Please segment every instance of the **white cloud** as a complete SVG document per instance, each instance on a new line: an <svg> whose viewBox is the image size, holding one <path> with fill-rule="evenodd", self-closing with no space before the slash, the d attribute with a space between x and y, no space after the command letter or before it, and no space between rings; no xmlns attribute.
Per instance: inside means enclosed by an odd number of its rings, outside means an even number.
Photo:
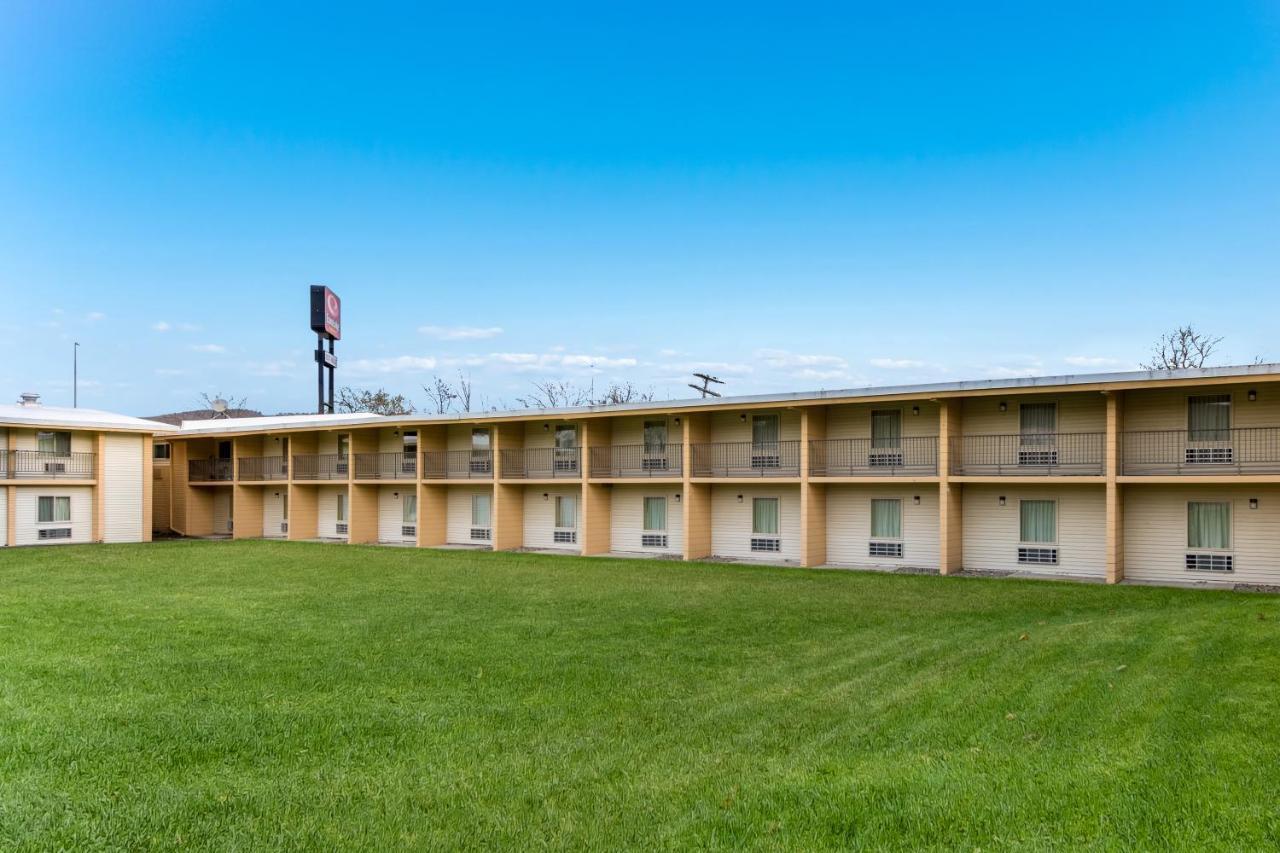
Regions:
<svg viewBox="0 0 1280 853"><path fill-rule="evenodd" d="M441 340L469 340L490 339L501 335L504 330L500 327L438 326L433 325L419 327L419 333Z"/></svg>
<svg viewBox="0 0 1280 853"><path fill-rule="evenodd" d="M88 312L85 319L90 322L97 322L106 319L107 315L105 313L98 311Z"/></svg>
<svg viewBox="0 0 1280 853"><path fill-rule="evenodd" d="M296 363L289 360L277 360L264 362L250 362L244 366L247 372L253 375L270 377L289 376L294 374Z"/></svg>
<svg viewBox="0 0 1280 853"><path fill-rule="evenodd" d="M618 358L584 355L565 355L560 357L560 363L566 366L594 368L600 369L608 368L635 367L638 363L636 359L628 357Z"/></svg>
<svg viewBox="0 0 1280 853"><path fill-rule="evenodd" d="M824 367L831 368L847 368L847 362L844 358L832 355L804 354L793 353L785 350L771 349L756 350L755 356L770 366L779 369Z"/></svg>
<svg viewBox="0 0 1280 853"><path fill-rule="evenodd" d="M875 367L883 369L914 369L926 367L926 363L918 360L880 357L870 359L870 364Z"/></svg>
<svg viewBox="0 0 1280 853"><path fill-rule="evenodd" d="M823 370L812 368L804 368L792 373L795 378L819 380L819 381L837 379L844 379L849 377L848 371L841 369Z"/></svg>
<svg viewBox="0 0 1280 853"><path fill-rule="evenodd" d="M1069 356L1064 359L1065 364L1078 367L1130 367L1130 363L1123 360L1109 357L1095 356Z"/></svg>
<svg viewBox="0 0 1280 853"><path fill-rule="evenodd" d="M437 367L438 362L436 358L428 356L405 356L370 359L357 359L344 366L351 374L359 376L381 375L401 373L414 373L433 370Z"/></svg>
<svg viewBox="0 0 1280 853"><path fill-rule="evenodd" d="M155 323L151 327L154 331L161 332L168 332L172 327L167 321L159 321Z"/></svg>
<svg viewBox="0 0 1280 853"><path fill-rule="evenodd" d="M226 348L219 344L210 343L208 344L191 345L191 349L197 352L219 354L226 352Z"/></svg>

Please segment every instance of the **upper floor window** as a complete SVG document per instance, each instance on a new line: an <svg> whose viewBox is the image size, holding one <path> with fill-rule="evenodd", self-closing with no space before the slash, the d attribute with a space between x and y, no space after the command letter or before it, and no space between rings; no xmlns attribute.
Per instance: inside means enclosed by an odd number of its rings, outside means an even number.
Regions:
<svg viewBox="0 0 1280 853"><path fill-rule="evenodd" d="M407 457L415 457L418 445L418 435L417 431L405 431L402 435L402 443L403 455Z"/></svg>
<svg viewBox="0 0 1280 853"><path fill-rule="evenodd" d="M901 446L901 410L895 409L893 410L880 410L872 411L871 416L872 448L897 448Z"/></svg>
<svg viewBox="0 0 1280 853"><path fill-rule="evenodd" d="M752 443L758 446L776 445L780 438L780 417L774 413L769 415L757 415L752 417Z"/></svg>
<svg viewBox="0 0 1280 853"><path fill-rule="evenodd" d="M344 458L348 456L350 445L350 436L347 434L340 434L337 438L337 455Z"/></svg>
<svg viewBox="0 0 1280 853"><path fill-rule="evenodd" d="M554 441L556 449L571 449L576 448L576 425L570 424L563 424L555 426L554 437Z"/></svg>
<svg viewBox="0 0 1280 853"><path fill-rule="evenodd" d="M667 424L665 420L645 420L643 427L643 436L644 448L647 453L661 453L665 451L668 439Z"/></svg>
<svg viewBox="0 0 1280 853"><path fill-rule="evenodd" d="M1188 398L1188 423L1189 441L1227 441L1230 437L1231 415L1231 394L1218 394L1212 395L1193 396Z"/></svg>
<svg viewBox="0 0 1280 853"><path fill-rule="evenodd" d="M1032 403L1022 404L1019 411L1020 429L1023 444L1042 444L1051 443L1057 431L1057 408L1056 403Z"/></svg>
<svg viewBox="0 0 1280 853"><path fill-rule="evenodd" d="M44 453L51 453L61 455L68 455L71 451L71 434L67 432L41 431L36 433L37 451Z"/></svg>
<svg viewBox="0 0 1280 853"><path fill-rule="evenodd" d="M156 443L153 448L153 458L157 460L169 460L171 457L171 445L164 443Z"/></svg>
<svg viewBox="0 0 1280 853"><path fill-rule="evenodd" d="M473 450L486 450L490 449L490 430L486 428L473 428L471 434L471 446Z"/></svg>

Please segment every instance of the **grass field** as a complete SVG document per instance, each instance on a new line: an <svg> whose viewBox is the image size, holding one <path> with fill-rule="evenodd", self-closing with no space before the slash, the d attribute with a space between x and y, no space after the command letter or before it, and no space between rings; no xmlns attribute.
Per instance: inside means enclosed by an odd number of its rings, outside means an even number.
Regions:
<svg viewBox="0 0 1280 853"><path fill-rule="evenodd" d="M7 549L0 553L0 848L660 847L777 848L1275 848L1280 835L1280 598L1238 593L811 571L718 565L261 542L169 542L150 545Z"/></svg>

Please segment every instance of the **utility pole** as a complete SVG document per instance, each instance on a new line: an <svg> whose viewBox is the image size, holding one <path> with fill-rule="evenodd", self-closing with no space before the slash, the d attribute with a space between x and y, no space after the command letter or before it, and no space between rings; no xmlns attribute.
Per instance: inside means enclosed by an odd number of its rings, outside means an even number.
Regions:
<svg viewBox="0 0 1280 853"><path fill-rule="evenodd" d="M723 380L705 373L693 373L695 377L702 380L701 385L690 383L687 386L699 392L704 399L709 396L714 397L721 397L720 393L710 389L709 384L713 383L722 385L725 384Z"/></svg>

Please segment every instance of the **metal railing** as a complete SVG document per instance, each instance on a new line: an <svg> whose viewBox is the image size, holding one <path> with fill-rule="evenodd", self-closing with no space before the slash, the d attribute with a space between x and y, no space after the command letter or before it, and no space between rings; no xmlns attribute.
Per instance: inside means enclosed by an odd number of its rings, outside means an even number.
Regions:
<svg viewBox="0 0 1280 853"><path fill-rule="evenodd" d="M1227 473L1280 473L1280 426L1196 431L1179 430L1126 432L1121 434L1120 469L1124 475L1207 475Z"/></svg>
<svg viewBox="0 0 1280 853"><path fill-rule="evenodd" d="M95 476L96 454L79 452L60 453L48 451L10 450L0 452L0 478L11 479L91 479Z"/></svg>
<svg viewBox="0 0 1280 853"><path fill-rule="evenodd" d="M898 439L896 447L877 447L870 438L810 440L810 475L820 477L843 476L879 476L936 475L938 470L938 440L936 436L923 437L905 437Z"/></svg>
<svg viewBox="0 0 1280 853"><path fill-rule="evenodd" d="M636 478L681 477L683 449L680 444L667 444L662 446L644 445L619 445L594 447L590 448L590 473L592 477L605 478Z"/></svg>
<svg viewBox="0 0 1280 853"><path fill-rule="evenodd" d="M580 448L544 448L502 449L500 459L502 477L520 479L554 479L558 478L577 479L581 477Z"/></svg>
<svg viewBox="0 0 1280 853"><path fill-rule="evenodd" d="M429 479L493 479L493 458L492 451L487 449L469 449L448 451L426 451L422 453L422 477Z"/></svg>
<svg viewBox="0 0 1280 853"><path fill-rule="evenodd" d="M238 479L246 481L285 480L289 475L288 458L284 456L269 456L267 457L242 457L237 460Z"/></svg>
<svg viewBox="0 0 1280 853"><path fill-rule="evenodd" d="M969 435L952 438L951 474L961 475L1058 476L1103 474L1105 466L1105 432L1091 433L1057 433L1005 435Z"/></svg>
<svg viewBox="0 0 1280 853"><path fill-rule="evenodd" d="M214 482L229 481L233 479L233 464L231 459L217 458L213 459L194 459L188 461L188 479L192 482Z"/></svg>
<svg viewBox="0 0 1280 853"><path fill-rule="evenodd" d="M354 478L360 480L417 479L417 453L394 452L360 453L354 454Z"/></svg>
<svg viewBox="0 0 1280 853"><path fill-rule="evenodd" d="M698 477L798 477L800 468L800 440L787 440L772 442L744 442L697 444L692 446L691 475Z"/></svg>
<svg viewBox="0 0 1280 853"><path fill-rule="evenodd" d="M329 480L340 479L344 480L348 478L350 468L349 457L345 455L335 454L300 454L293 456L293 479L298 480Z"/></svg>

